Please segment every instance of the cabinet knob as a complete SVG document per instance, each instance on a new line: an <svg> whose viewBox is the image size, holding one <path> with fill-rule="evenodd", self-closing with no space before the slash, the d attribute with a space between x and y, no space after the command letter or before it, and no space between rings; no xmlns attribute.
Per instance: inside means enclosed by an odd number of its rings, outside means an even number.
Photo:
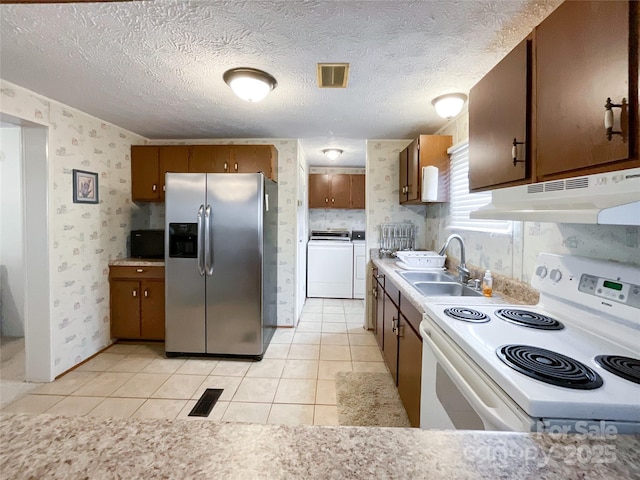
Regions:
<svg viewBox="0 0 640 480"><path fill-rule="evenodd" d="M144 271L144 269L139 268L135 270L137 271L135 272L139 273L143 273Z"/></svg>
<svg viewBox="0 0 640 480"><path fill-rule="evenodd" d="M224 171L227 172L228 170L228 164L226 161L224 164Z"/></svg>
<svg viewBox="0 0 640 480"><path fill-rule="evenodd" d="M514 137L512 145L512 154L513 164L514 168L518 163L524 163L527 161L525 160L517 160L518 152L517 145L523 145L526 143L524 142L518 142L516 138Z"/></svg>
<svg viewBox="0 0 640 480"><path fill-rule="evenodd" d="M328 198L325 198L325 203L328 203Z"/></svg>
<svg viewBox="0 0 640 480"><path fill-rule="evenodd" d="M157 191L157 186L158 185L154 184L152 186L152 191L155 191L153 192Z"/></svg>
<svg viewBox="0 0 640 480"><path fill-rule="evenodd" d="M333 203L335 203L335 199L333 197L331 201Z"/></svg>
<svg viewBox="0 0 640 480"><path fill-rule="evenodd" d="M235 172L238 172L238 163L236 162L234 166Z"/></svg>
<svg viewBox="0 0 640 480"><path fill-rule="evenodd" d="M166 191L166 187L164 184L162 189L164 193Z"/></svg>
<svg viewBox="0 0 640 480"><path fill-rule="evenodd" d="M135 297L137 297L137 290L134 289L132 292L132 296Z"/></svg>
<svg viewBox="0 0 640 480"><path fill-rule="evenodd" d="M149 293L148 289L145 289L144 292L144 297L147 298L149 297Z"/></svg>
<svg viewBox="0 0 640 480"><path fill-rule="evenodd" d="M612 140L613 135L621 135L624 141L628 139L623 125L622 124L622 114L626 113L627 107L627 102L626 98L623 98L620 104L616 104L612 103L610 98L607 98L605 105L605 111L604 124L608 141ZM624 130L613 130L614 122L613 108L621 108L621 128Z"/></svg>

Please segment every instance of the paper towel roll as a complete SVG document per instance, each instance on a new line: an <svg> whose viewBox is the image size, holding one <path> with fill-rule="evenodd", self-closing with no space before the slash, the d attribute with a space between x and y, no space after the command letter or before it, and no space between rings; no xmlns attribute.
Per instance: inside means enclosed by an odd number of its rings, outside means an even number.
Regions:
<svg viewBox="0 0 640 480"><path fill-rule="evenodd" d="M422 168L422 193L421 198L422 202L432 202L437 201L438 193L438 168L434 166L427 166Z"/></svg>

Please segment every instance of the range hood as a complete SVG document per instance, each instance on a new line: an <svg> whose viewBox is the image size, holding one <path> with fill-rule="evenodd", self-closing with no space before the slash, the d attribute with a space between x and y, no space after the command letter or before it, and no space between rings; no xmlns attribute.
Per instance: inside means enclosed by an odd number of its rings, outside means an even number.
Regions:
<svg viewBox="0 0 640 480"><path fill-rule="evenodd" d="M492 193L492 202L470 213L470 218L481 219L493 219L535 221L562 223L603 224L614 225L640 225L640 168L631 169L544 182L495 190Z"/></svg>

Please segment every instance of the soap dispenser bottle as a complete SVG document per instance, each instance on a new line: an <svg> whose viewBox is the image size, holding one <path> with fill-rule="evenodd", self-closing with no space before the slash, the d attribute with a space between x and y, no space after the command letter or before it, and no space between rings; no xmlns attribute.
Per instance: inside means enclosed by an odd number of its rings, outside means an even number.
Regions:
<svg viewBox="0 0 640 480"><path fill-rule="evenodd" d="M486 270L482 282L482 292L485 297L491 297L492 295L492 278L490 270Z"/></svg>

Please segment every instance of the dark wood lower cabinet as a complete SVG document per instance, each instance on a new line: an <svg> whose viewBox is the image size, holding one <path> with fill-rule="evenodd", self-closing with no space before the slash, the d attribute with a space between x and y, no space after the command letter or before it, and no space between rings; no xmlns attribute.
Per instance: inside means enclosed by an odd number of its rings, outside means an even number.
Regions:
<svg viewBox="0 0 640 480"><path fill-rule="evenodd" d="M422 363L422 340L418 329L414 329L414 325L419 325L421 318L420 314L410 303L401 301L401 310L398 340L398 363L397 384L399 393L408 415L412 427L420 427L421 371Z"/></svg>
<svg viewBox="0 0 640 480"><path fill-rule="evenodd" d="M384 276L377 278L377 269L374 269L372 281L374 289L375 304L374 311L376 339L381 350L386 364L398 388L399 394L412 426L420 427L421 372L422 368L422 339L419 333L419 326L423 316L409 301L404 299L396 286L391 282L385 281Z"/></svg>

